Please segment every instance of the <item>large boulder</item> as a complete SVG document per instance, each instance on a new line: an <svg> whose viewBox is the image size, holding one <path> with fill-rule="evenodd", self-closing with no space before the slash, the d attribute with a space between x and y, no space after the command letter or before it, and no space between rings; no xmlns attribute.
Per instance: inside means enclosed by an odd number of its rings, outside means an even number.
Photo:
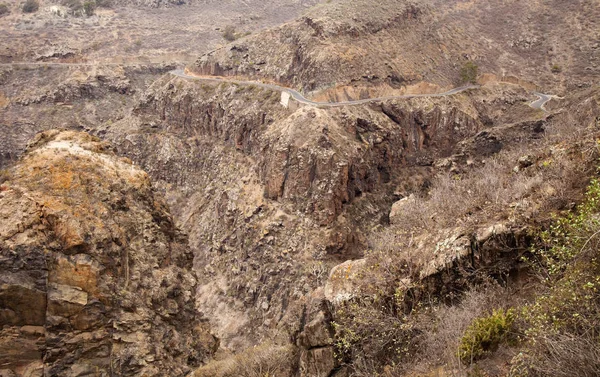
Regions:
<svg viewBox="0 0 600 377"><path fill-rule="evenodd" d="M208 339L195 311L194 290L196 279L191 269L193 256L185 236L179 232L161 199L154 195L147 174L128 161L113 154L108 145L84 133L51 131L38 134L23 159L9 171L9 180L0 186L0 353L1 375L32 376L134 375L155 376L182 376L201 363L214 345L199 342Z"/></svg>

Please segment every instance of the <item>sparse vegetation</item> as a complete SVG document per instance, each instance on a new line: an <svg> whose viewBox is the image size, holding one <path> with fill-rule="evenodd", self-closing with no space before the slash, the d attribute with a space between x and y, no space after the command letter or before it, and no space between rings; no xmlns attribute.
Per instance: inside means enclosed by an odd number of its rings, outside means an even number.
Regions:
<svg viewBox="0 0 600 377"><path fill-rule="evenodd" d="M380 371L385 364L402 365L415 357L420 339L419 330L416 326L412 316L399 312L396 303L390 296L384 294L379 296L356 299L342 305L334 315L335 319L334 323L336 356L341 362L350 363L356 376L372 376L375 371Z"/></svg>
<svg viewBox="0 0 600 377"><path fill-rule="evenodd" d="M600 206L565 216L579 202L598 151L594 142L600 131L599 88L587 84L598 68L589 62L594 44L559 20L560 11L590 34L591 22L560 2L539 9L526 2L438 2L440 10L423 2L424 18L395 1L338 0L278 29L275 23L292 17L290 6L255 23L250 12L262 12L257 4L249 3L246 20L235 18L240 9L228 2L194 2L182 7L169 6L143 11L141 1L122 3L115 12L100 9L112 5L111 0L61 0L79 15L101 14L99 21L54 17L46 6L9 33L18 44L7 50L18 61L41 56L40 63L4 68L7 118L7 158L14 159L26 135L54 124L95 129L104 139L117 141L119 150L149 170L143 179L158 178L157 189L167 196L176 221L187 225L174 235L188 243L181 250L193 251L199 275L196 288L155 297L171 306L156 319L170 321L191 311L179 304L199 294L196 308L220 340L202 357L188 357L193 345L183 338L187 329L156 334L182 358L181 371L196 368L195 377L288 377L299 370L297 347L286 343L290 338L299 347L324 347L328 358L333 346L342 370L322 373L357 377L442 376L487 376L503 374L513 356L511 377L600 376L598 250L600 246ZM128 250L155 251L141 243L149 234L133 215L139 190L128 190L126 207L104 173L99 182L89 171L100 168L83 154L73 153L62 163L40 162L20 175L51 173L38 186L49 194L43 202L25 192L22 203L35 205L32 228L21 239L52 231L46 222L64 222L65 234L52 234L51 247L75 243L70 219L86 227L80 235L102 235L99 246L114 247L113 236ZM415 92L423 93L464 83L488 82L480 89L446 97L401 99L339 108L294 104L290 110L280 106L281 91L214 80L189 80L165 73L175 68L171 61L191 61L192 46L207 46L204 57L188 65L189 73L222 75L234 81L279 82L317 100L375 97ZM111 223L87 219L91 210L112 215L104 206L128 217L144 234L122 237ZM137 288L135 269L147 256L116 253L115 277ZM329 295L331 270L343 260L358 258L348 263L361 271L355 276L346 272L339 294ZM530 108L532 82L554 98L547 112ZM51 44L35 42L45 21L58 27L70 25L83 33L41 33ZM229 350L273 336L282 344L264 344L225 358ZM100 204L86 203L86 191L94 193L97 187L112 194ZM521 270L524 252L541 281ZM56 194L65 197L65 209L48 211ZM565 48L565 40L575 41L588 55L576 60L579 49ZM119 190L130 169L118 170L114 187ZM308 342L308 330L322 330L329 336ZM11 193L21 183L13 178L0 188ZM162 226L167 219L153 213L145 217ZM261 35L239 41L249 27ZM213 37L234 43L227 48L217 47ZM80 66L55 66L55 62L90 62ZM403 198L391 219L388 215L392 202ZM86 262L83 255L71 255L64 262ZM145 309L119 299L128 311ZM141 274L144 279L160 284L160 276ZM492 152L482 152L492 140L500 145ZM190 266L192 255L172 261ZM18 327L3 331L9 335L25 331ZM43 226L37 226L39 210L44 211ZM523 9L523 20L509 10ZM520 343L506 342L517 333ZM501 12L515 15L507 23ZM22 2L9 5L18 13ZM490 279L489 285L480 285L483 276ZM318 304L320 322L313 321ZM564 213L552 221L551 212ZM527 307L517 300L532 300ZM264 25L275 27L263 34Z"/></svg>
<svg viewBox="0 0 600 377"><path fill-rule="evenodd" d="M472 61L467 61L463 66L461 69L460 74L460 79L462 83L470 83L475 84L478 76L478 65L476 64Z"/></svg>
<svg viewBox="0 0 600 377"><path fill-rule="evenodd" d="M223 30L222 35L224 39L230 42L234 41L240 38L240 34L237 33L235 27L231 25L227 25Z"/></svg>
<svg viewBox="0 0 600 377"><path fill-rule="evenodd" d="M557 64L553 64L551 68L551 71L556 74L562 72L562 68Z"/></svg>
<svg viewBox="0 0 600 377"><path fill-rule="evenodd" d="M415 236L434 229L476 229L487 219L510 219L517 222L526 221L519 213L533 214L539 218L544 218L544 214L560 209L575 200L573 187L580 187L598 153L594 137L575 130L563 130L559 124L548 128L545 141L527 150L529 160L534 163L522 169L515 169L526 150L516 148L503 150L476 167L440 174L428 182L415 182L414 196L408 200L392 225L372 240L373 250L366 255L369 268L360 281L360 299L335 318L338 351L354 369L363 371L358 376L372 376L385 365L394 365L391 376L402 375L402 368L410 368L394 350L402 349L418 362L435 366L444 365L457 371L476 367L465 365L492 352L496 346L509 338L511 348L518 338L506 337L519 312L518 326L514 324L517 335L522 330L521 302L511 302L512 311L505 305L510 300L496 296L495 289L478 290L463 297L459 289L469 289L491 272L463 271L453 264L456 275L451 279L454 284L466 283L446 297L435 293L434 302L417 302L410 292L400 295L389 290L401 287L403 277L410 277L416 282L423 265L436 258L435 244L425 245ZM389 342L397 346L384 350L377 346L376 339L385 339L389 335L399 343ZM575 147L563 142L575 137L586 142ZM410 340L397 332L400 327L410 332ZM552 155L546 152L559 139L561 147L554 147ZM438 302L451 301L457 306L446 307ZM579 347L594 340L586 339ZM583 295L577 302L587 302ZM572 335L562 342L577 338ZM588 320L594 316L581 315ZM371 328L367 319L372 317Z"/></svg>
<svg viewBox="0 0 600 377"><path fill-rule="evenodd" d="M271 344L265 344L250 348L238 354L223 360L213 361L195 371L193 377L275 377L287 375L294 367L294 355L296 351L293 346L279 346Z"/></svg>
<svg viewBox="0 0 600 377"><path fill-rule="evenodd" d="M491 315L478 318L467 328L460 342L458 349L458 356L464 364L470 364L484 356L487 353L494 350L499 344L505 340L514 322L514 309L505 310L499 309L493 311Z"/></svg>
<svg viewBox="0 0 600 377"><path fill-rule="evenodd" d="M534 191L538 193L537 198L547 206L556 205L567 200L569 192L565 189L579 178L577 168L583 168L566 159L561 160L543 159L538 165L530 167L524 171L515 174L513 169L522 152L518 150L507 150L487 159L485 165L472 169L466 174L441 173L430 182L430 190L426 193L417 193L407 201L396 221L396 226L386 232L402 231L407 234L416 229L426 229L434 227L445 228L453 225L474 225L483 217L502 211L516 203L520 203ZM385 235L385 239L377 243L386 244L388 248L394 243L395 234Z"/></svg>
<svg viewBox="0 0 600 377"><path fill-rule="evenodd" d="M10 13L10 10L7 4L3 3L0 3L0 16L5 15Z"/></svg>
<svg viewBox="0 0 600 377"><path fill-rule="evenodd" d="M9 180L10 178L10 174L8 170L6 169L0 169L0 184L1 184Z"/></svg>
<svg viewBox="0 0 600 377"><path fill-rule="evenodd" d="M36 12L39 8L39 4L37 0L26 0L25 4L23 6L22 11L25 13L32 13Z"/></svg>
<svg viewBox="0 0 600 377"><path fill-rule="evenodd" d="M97 6L95 1L85 1L83 4L83 8L85 15L89 17L90 16L94 15L96 7Z"/></svg>
<svg viewBox="0 0 600 377"><path fill-rule="evenodd" d="M527 370L532 371L534 375L563 377L574 376L600 376L600 236L600 181L593 178L588 189L585 200L574 212L556 220L554 224L541 234L541 247L534 250L531 260L541 277L547 288L534 302L523 309L523 316L526 322L524 329L526 344L523 357L517 361L515 369L520 371Z"/></svg>
<svg viewBox="0 0 600 377"><path fill-rule="evenodd" d="M432 308L431 312L419 322L424 331L421 355L421 364L426 367L433 368L439 365L445 365L451 370L459 371L467 368L462 361L458 351L467 331L478 319L486 317L490 312L490 308L497 310L506 310L504 305L515 304L519 301L514 301L513 292L501 286L496 282L490 280L464 293L459 302L453 305L440 305Z"/></svg>

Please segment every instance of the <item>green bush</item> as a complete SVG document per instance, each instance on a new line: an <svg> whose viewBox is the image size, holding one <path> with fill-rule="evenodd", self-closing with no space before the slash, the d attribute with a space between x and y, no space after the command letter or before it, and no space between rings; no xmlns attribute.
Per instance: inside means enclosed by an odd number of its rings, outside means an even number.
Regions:
<svg viewBox="0 0 600 377"><path fill-rule="evenodd" d="M22 11L25 13L31 13L36 12L39 8L39 4L37 0L27 0L23 6Z"/></svg>
<svg viewBox="0 0 600 377"><path fill-rule="evenodd" d="M235 27L230 25L224 28L222 35L224 39L230 42L234 41L240 37L238 33L236 33Z"/></svg>
<svg viewBox="0 0 600 377"><path fill-rule="evenodd" d="M529 361L528 367L538 375L546 376L599 375L600 371L600 199L600 181L593 178L588 188L585 199L573 212L555 220L548 230L541 234L540 246L533 251L532 264L542 278L542 292L533 303L524 307L522 313L524 324L525 345L524 350Z"/></svg>
<svg viewBox="0 0 600 377"><path fill-rule="evenodd" d="M91 16L94 14L96 7L96 2L94 1L85 1L83 5L83 9L86 16Z"/></svg>
<svg viewBox="0 0 600 377"><path fill-rule="evenodd" d="M8 4L0 3L0 16L10 13L10 8L6 5Z"/></svg>
<svg viewBox="0 0 600 377"><path fill-rule="evenodd" d="M558 64L553 64L552 68L551 66L551 71L554 73L559 73L563 70L562 69Z"/></svg>
<svg viewBox="0 0 600 377"><path fill-rule="evenodd" d="M595 246L599 245L598 232L600 228L600 218L598 214L600 210L600 180L594 179L589 183L584 202L577 207L576 211L554 221L547 231L541 233L541 245L533 252L539 261L538 270L548 281L561 279L570 267L573 272L573 263L585 259L594 259L596 251Z"/></svg>
<svg viewBox="0 0 600 377"><path fill-rule="evenodd" d="M505 310L494 310L490 316L477 318L467 329L460 342L458 352L458 356L464 364L470 364L474 361L483 357L486 353L495 349L500 343L504 341L512 326L514 321L514 309Z"/></svg>
<svg viewBox="0 0 600 377"><path fill-rule="evenodd" d="M461 69L460 76L462 84L463 83L471 83L475 85L478 74L478 67L475 63L471 61L467 61L463 66Z"/></svg>

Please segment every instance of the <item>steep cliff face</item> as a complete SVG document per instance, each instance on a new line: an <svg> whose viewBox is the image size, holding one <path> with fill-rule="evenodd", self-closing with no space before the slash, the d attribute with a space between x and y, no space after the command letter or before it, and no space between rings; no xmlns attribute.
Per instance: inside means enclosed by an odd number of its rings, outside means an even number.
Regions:
<svg viewBox="0 0 600 377"><path fill-rule="evenodd" d="M165 204L154 194L146 173L112 153L109 145L84 133L51 130L37 135L20 162L8 171L8 179L0 187L0 326L0 372L20 376L144 375L148 376L183 375L200 364L209 353L214 341L203 327L195 310L195 275L190 269L193 257L185 236L175 226Z"/></svg>
<svg viewBox="0 0 600 377"><path fill-rule="evenodd" d="M419 190L419 184L406 183L418 176L425 182L436 158L448 155L458 141L475 134L482 126L471 114L476 113L464 96L453 100L416 99L402 103L391 102L372 106L325 109L302 107L294 111L279 105L280 93L254 87L204 83L166 76L146 93L132 116L100 132L115 142L120 150L145 169L165 192L175 216L190 236L190 244L197 249L196 268L202 277L197 299L202 311L212 320L216 332L225 347L238 350L275 333L286 339L294 338L300 330L288 322L288 312L323 282L329 268L343 260L359 257L366 246L365 232L387 221L387 215L397 187Z"/></svg>

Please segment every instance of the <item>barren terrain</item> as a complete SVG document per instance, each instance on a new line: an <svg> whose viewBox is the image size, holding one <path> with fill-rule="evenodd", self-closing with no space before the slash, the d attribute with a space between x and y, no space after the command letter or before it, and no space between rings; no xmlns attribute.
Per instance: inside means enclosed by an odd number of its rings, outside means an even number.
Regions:
<svg viewBox="0 0 600 377"><path fill-rule="evenodd" d="M329 1L277 0L186 1L134 0L96 9L88 15L56 2L43 1L36 12L23 14L20 2L7 1L9 12L0 18L0 271L0 376L83 375L193 375L197 377L536 376L590 376L600 369L597 218L600 188L597 180L600 132L600 4L598 0L517 1L513 0L333 0Z"/></svg>

